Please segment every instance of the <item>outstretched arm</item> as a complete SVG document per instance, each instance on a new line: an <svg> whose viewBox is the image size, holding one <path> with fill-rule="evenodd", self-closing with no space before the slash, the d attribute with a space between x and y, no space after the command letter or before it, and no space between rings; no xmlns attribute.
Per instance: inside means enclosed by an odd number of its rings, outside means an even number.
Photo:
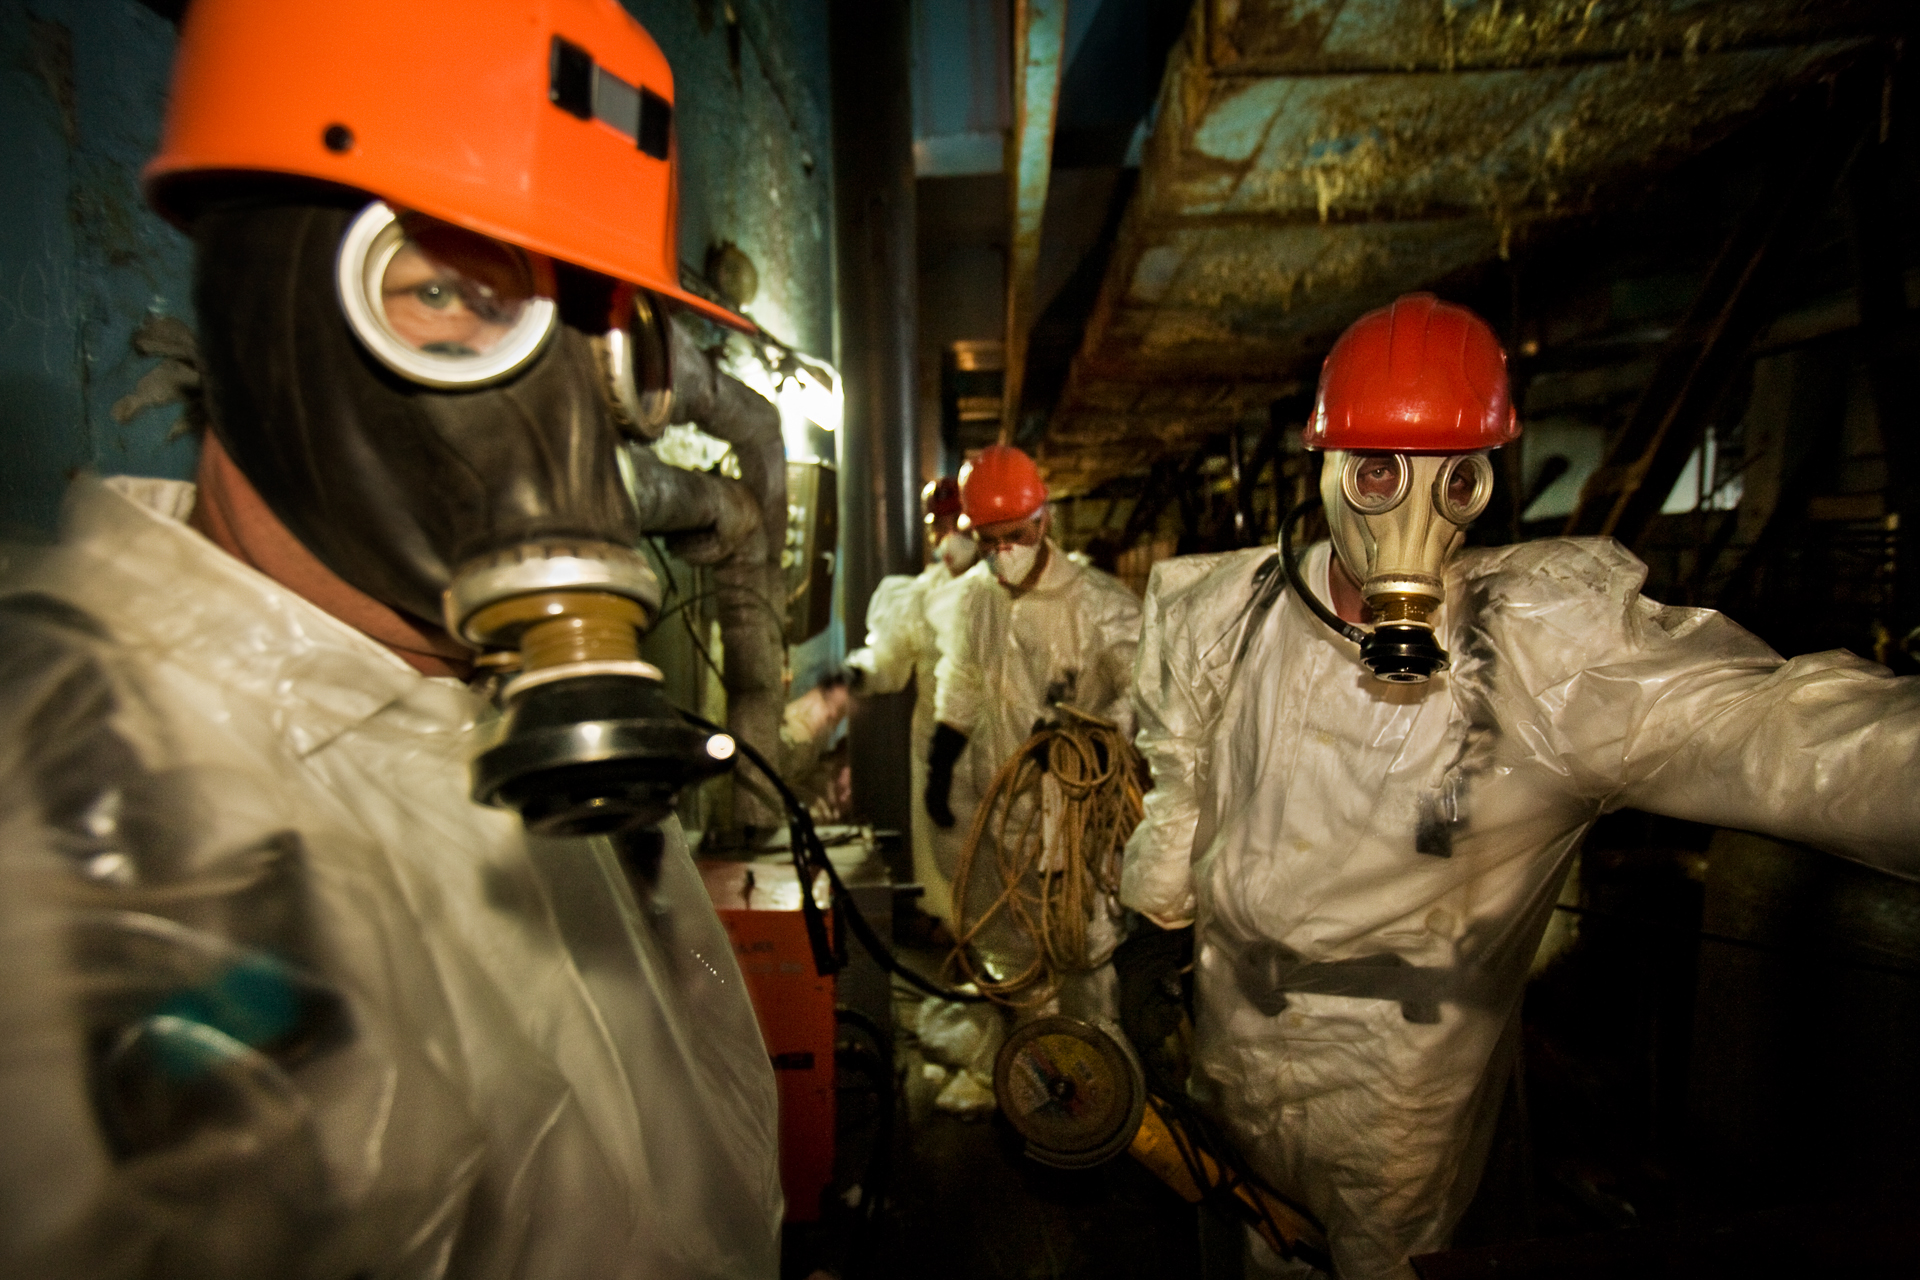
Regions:
<svg viewBox="0 0 1920 1280"><path fill-rule="evenodd" d="M914 673L917 629L925 624L921 616L921 597L917 579L905 575L890 575L883 578L867 604L867 646L848 654L846 662L855 692L863 695L893 693L905 688Z"/></svg>

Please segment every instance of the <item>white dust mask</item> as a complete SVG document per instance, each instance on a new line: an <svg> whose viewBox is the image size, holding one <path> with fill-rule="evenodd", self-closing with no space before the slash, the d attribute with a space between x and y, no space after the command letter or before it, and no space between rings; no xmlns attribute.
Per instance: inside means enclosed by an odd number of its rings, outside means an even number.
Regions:
<svg viewBox="0 0 1920 1280"><path fill-rule="evenodd" d="M936 543L935 552L951 574L958 576L972 566L978 558L978 545L972 538L956 532L945 535Z"/></svg>
<svg viewBox="0 0 1920 1280"><path fill-rule="evenodd" d="M1033 545L1012 544L988 553L986 558L991 572L1004 584L1010 587L1020 586L1031 573L1041 548L1037 543Z"/></svg>

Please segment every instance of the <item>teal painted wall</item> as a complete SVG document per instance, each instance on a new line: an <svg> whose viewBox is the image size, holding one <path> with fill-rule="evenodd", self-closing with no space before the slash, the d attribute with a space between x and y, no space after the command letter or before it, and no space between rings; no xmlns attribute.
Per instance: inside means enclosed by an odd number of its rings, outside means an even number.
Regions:
<svg viewBox="0 0 1920 1280"><path fill-rule="evenodd" d="M52 530L66 479L82 468L186 478L197 456L191 439L168 439L179 413L175 407L150 410L123 424L112 419L110 408L155 361L134 355L131 336L150 314L190 319L190 249L185 238L148 211L138 189L138 169L155 147L174 42L172 25L132 0L0 0L0 239L0 536L47 536Z"/></svg>
<svg viewBox="0 0 1920 1280"><path fill-rule="evenodd" d="M172 24L134 0L0 0L0 285L0 537L48 536L66 480L79 469L188 478L197 455L192 439L171 437L178 408L151 409L121 425L109 411L157 361L134 354L131 336L149 315L176 315L191 324L189 243L145 208L138 172L156 145L176 35ZM711 246L731 241L755 261L761 288L749 309L770 333L828 359L833 352L832 222L825 0L627 0L627 6L653 33L675 69L681 169L681 258L698 270Z"/></svg>

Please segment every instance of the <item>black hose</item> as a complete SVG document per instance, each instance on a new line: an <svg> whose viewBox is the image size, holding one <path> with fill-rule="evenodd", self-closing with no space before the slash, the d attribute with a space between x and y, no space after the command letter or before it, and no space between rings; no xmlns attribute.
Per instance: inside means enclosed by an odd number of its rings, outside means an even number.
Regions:
<svg viewBox="0 0 1920 1280"><path fill-rule="evenodd" d="M1318 498L1310 498L1294 507L1280 523L1280 552L1282 564L1288 583L1297 596L1323 624L1345 639L1357 645L1365 643L1370 638L1366 631L1339 618L1308 589L1299 571L1292 543L1292 529L1297 520L1322 505Z"/></svg>
<svg viewBox="0 0 1920 1280"><path fill-rule="evenodd" d="M930 981L901 962L877 935L856 905L819 838L810 815L778 773L755 747L741 739L734 739L741 754L760 771L778 793L788 814L792 857L801 888L801 906L814 955L817 974L828 977L845 965L844 935L849 930L882 968L928 995L954 1002L983 1003L989 998L980 993L963 991ZM826 873L839 919L847 926L830 941L823 917L811 891L814 871ZM683 709L678 712L689 723L713 733L724 733L720 727Z"/></svg>

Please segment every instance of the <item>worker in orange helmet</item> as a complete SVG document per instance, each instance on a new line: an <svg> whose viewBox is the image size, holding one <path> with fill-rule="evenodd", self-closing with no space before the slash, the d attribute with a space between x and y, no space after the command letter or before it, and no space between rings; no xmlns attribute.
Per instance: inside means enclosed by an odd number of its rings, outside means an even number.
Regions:
<svg viewBox="0 0 1920 1280"><path fill-rule="evenodd" d="M1611 539L1555 539L1469 551L1461 544L1495 484L1487 453L1518 438L1501 345L1478 315L1415 293L1357 320L1328 354L1305 443L1324 454L1320 491L1332 537L1296 560L1284 527L1280 547L1174 559L1154 567L1134 685L1140 745L1155 780L1123 867L1122 900L1164 928L1194 927L1196 1030L1191 1085L1263 1178L1323 1220L1340 1280L1412 1280L1411 1256L1443 1248L1476 1190L1499 1105L1523 985L1575 848L1598 815L1623 806L1807 841L1910 877L1920 871L1920 798L1908 782L1920 742L1920 685L1842 652L1782 660L1754 637L1713 611L1662 607L1638 594L1646 568ZM1305 1259L1280 1260L1249 1232L1248 1274L1314 1276Z"/></svg>
<svg viewBox="0 0 1920 1280"><path fill-rule="evenodd" d="M888 575L880 581L867 605L867 644L846 657L852 691L861 696L894 693L913 683L915 698L911 729L913 795L920 796L926 787L929 750L935 730L936 669L940 654L938 636L952 594L951 585L973 565L978 555L972 538L958 529L962 510L959 483L950 476L927 482L921 494L927 565L918 575ZM952 866L954 850L936 851L956 839L949 830L936 827L917 803L911 819L914 878L922 886L921 909L935 920L947 920L951 915L949 874L941 868Z"/></svg>
<svg viewBox="0 0 1920 1280"><path fill-rule="evenodd" d="M1134 725L1127 694L1139 629L1139 601L1118 579L1070 559L1052 539L1047 489L1034 461L1018 448L997 445L986 448L963 469L959 483L967 528L979 546L982 561L955 584L948 625L942 630L934 733L924 805L936 825L966 830L995 773L1025 742L1037 724L1058 718L1063 707L1111 721L1130 739ZM1087 972L1069 977L1058 993L1058 1009L1070 1015L1113 1017L1116 997L1111 966L1104 963L1119 937L1120 908L1109 898L1098 894L1088 935ZM1034 943L996 924L973 941L987 967L1003 974L1023 969ZM974 891L989 900L998 893L985 874L973 877ZM984 846L975 859L989 868L998 864L997 849ZM977 918L986 902L965 904Z"/></svg>
<svg viewBox="0 0 1920 1280"><path fill-rule="evenodd" d="M733 742L646 710L665 705L633 645L659 592L633 548L645 526L616 463L627 436L665 425L667 307L714 311L678 286L671 74L657 45L611 0L195 0L185 16L162 147L146 173L150 198L193 236L208 433L195 485L124 477L75 483L58 546L5 559L0 616L8 660L0 677L0 1099L0 1274L37 1277L270 1276L773 1277L781 1216L774 1079L736 964L669 810L674 786L732 754ZM512 617L526 636L505 722L574 772L499 761L498 795L469 766L498 735L501 713L464 678ZM625 765L645 737L655 772L606 790L600 764Z"/></svg>

